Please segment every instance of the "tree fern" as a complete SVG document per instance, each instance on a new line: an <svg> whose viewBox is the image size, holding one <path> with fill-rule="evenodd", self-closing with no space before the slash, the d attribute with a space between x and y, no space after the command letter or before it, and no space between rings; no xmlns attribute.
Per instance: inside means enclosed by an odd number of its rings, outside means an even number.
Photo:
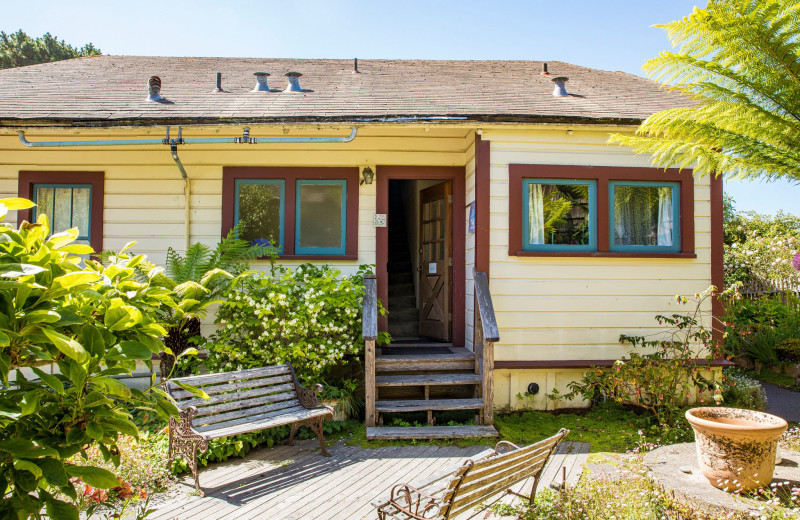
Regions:
<svg viewBox="0 0 800 520"><path fill-rule="evenodd" d="M664 52L645 63L644 68L649 77L685 94L695 102L693 106L662 111L648 117L633 136L616 134L609 140L633 148L636 152L651 154L653 163L662 167L693 167L697 175L722 174L734 178L785 178L800 180L800 10L800 4L783 0L710 0L706 9L695 8L691 15L658 27L662 27L679 52Z"/></svg>

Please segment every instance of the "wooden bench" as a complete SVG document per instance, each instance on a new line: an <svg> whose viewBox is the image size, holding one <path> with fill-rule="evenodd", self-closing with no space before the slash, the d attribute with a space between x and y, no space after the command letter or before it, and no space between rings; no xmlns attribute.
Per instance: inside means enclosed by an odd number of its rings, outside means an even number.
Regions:
<svg viewBox="0 0 800 520"><path fill-rule="evenodd" d="M525 498L533 503L541 474L550 456L570 430L561 429L556 435L526 447L519 447L507 441L500 441L493 450L479 454L474 461L470 459L456 469L440 473L417 485L401 484L394 486L389 497L374 502L380 520L396 519L441 520L454 518L503 491L517 495L510 488L528 478L534 478L531 494Z"/></svg>
<svg viewBox="0 0 800 520"><path fill-rule="evenodd" d="M292 445L295 434L300 426L310 426L320 441L322 455L330 456L325 447L322 428L322 419L332 419L332 410L318 402L317 393L322 389L320 384L308 389L299 384L290 364L281 365L230 372L178 378L163 382L164 389L174 400L180 412L179 419L169 418L169 464L178 454L186 459L194 477L197 492L203 496L199 483L197 461L197 449L206 452L209 440L290 424L291 428L288 444ZM210 396L208 401L180 388L175 382L187 384L202 390Z"/></svg>

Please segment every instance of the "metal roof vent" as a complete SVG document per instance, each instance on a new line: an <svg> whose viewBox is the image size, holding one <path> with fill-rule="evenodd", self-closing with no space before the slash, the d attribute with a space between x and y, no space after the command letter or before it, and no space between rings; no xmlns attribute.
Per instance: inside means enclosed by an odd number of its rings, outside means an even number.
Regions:
<svg viewBox="0 0 800 520"><path fill-rule="evenodd" d="M558 76L551 79L555 85L552 95L558 97L570 96L566 89L566 83L569 78L565 76Z"/></svg>
<svg viewBox="0 0 800 520"><path fill-rule="evenodd" d="M216 86L214 90L211 92L217 93L225 92L224 91L222 87L222 73L217 71L216 76Z"/></svg>
<svg viewBox="0 0 800 520"><path fill-rule="evenodd" d="M299 84L299 78L303 75L298 72L288 72L284 75L288 78L288 84L284 92L303 92Z"/></svg>
<svg viewBox="0 0 800 520"><path fill-rule="evenodd" d="M256 84L252 91L253 92L269 92L270 90L267 82L267 78L271 74L264 72L255 72L254 75L256 78Z"/></svg>
<svg viewBox="0 0 800 520"><path fill-rule="evenodd" d="M148 95L147 100L157 102L164 100L160 94L161 85L161 81L160 77L156 76L152 76L148 81Z"/></svg>

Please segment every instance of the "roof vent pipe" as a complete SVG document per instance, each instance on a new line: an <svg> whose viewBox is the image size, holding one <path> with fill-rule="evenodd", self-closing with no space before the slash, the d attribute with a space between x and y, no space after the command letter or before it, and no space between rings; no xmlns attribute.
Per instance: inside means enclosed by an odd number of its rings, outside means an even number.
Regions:
<svg viewBox="0 0 800 520"><path fill-rule="evenodd" d="M303 75L298 72L288 72L284 75L288 78L288 84L284 92L303 92L299 84L299 78Z"/></svg>
<svg viewBox="0 0 800 520"><path fill-rule="evenodd" d="M222 73L217 71L216 76L216 88L212 91L217 93L225 91L222 88Z"/></svg>
<svg viewBox="0 0 800 520"><path fill-rule="evenodd" d="M562 97L571 95L566 91L566 82L568 81L568 77L564 76L559 76L557 77L551 78L555 85L552 95L558 97Z"/></svg>
<svg viewBox="0 0 800 520"><path fill-rule="evenodd" d="M160 94L161 84L161 79L157 76L152 76L148 81L148 95L147 100L157 102L164 100Z"/></svg>
<svg viewBox="0 0 800 520"><path fill-rule="evenodd" d="M254 75L256 78L256 84L252 91L253 92L269 92L270 90L267 82L267 78L271 74L264 72L255 72Z"/></svg>
<svg viewBox="0 0 800 520"><path fill-rule="evenodd" d="M542 70L540 74L544 76L545 75L550 75L550 73L548 71L548 64L545 62L543 62L542 65Z"/></svg>
<svg viewBox="0 0 800 520"><path fill-rule="evenodd" d="M357 74L361 72L358 69L358 58L354 58L354 68L353 73Z"/></svg>

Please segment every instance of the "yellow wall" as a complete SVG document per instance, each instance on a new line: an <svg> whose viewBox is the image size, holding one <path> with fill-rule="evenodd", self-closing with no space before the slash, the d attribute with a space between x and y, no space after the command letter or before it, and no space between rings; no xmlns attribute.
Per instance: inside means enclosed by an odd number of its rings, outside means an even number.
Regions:
<svg viewBox="0 0 800 520"><path fill-rule="evenodd" d="M570 136L565 128L536 130L484 130L483 138L491 142L490 286L500 331L500 341L495 348L495 361L582 359L616 359L626 354L630 348L619 343L619 333L647 335L663 330L654 319L654 314L675 312L686 308L675 304L675 294L690 295L703 290L710 285L710 199L709 178L695 180L695 243L696 259L670 258L519 257L508 255L508 165L514 163L625 166L650 167L649 158L606 144L609 131L573 128ZM502 370L496 379L497 405L514 404L512 397L534 377L557 381L561 376L558 371L532 371L529 375L520 370L511 376ZM710 314L710 301L703 310Z"/></svg>
<svg viewBox="0 0 800 520"><path fill-rule="evenodd" d="M649 166L648 158L605 143L611 129L573 127L569 136L566 127L505 125L481 127L483 139L491 142L490 198L491 288L502 339L495 348L496 360L610 359L628 352L618 341L619 333L649 334L659 330L653 314L675 310L673 295L699 292L710 284L710 235L709 180L697 180L695 195L696 259L508 257L508 164L513 163L630 166ZM475 199L475 125L373 125L359 128L358 138L347 144L183 145L178 151L192 181L190 242L200 241L212 245L220 239L223 166L373 166L380 165L465 166L467 203ZM184 206L183 183L166 146L38 149L23 148L14 129L0 129L0 196L16 196L19 170L88 170L105 172L104 248L117 250L130 240L137 240L136 252L147 254L155 263L163 263L167 247L184 248ZM359 260L328 262L349 271L359 264L375 262L375 229L372 222L378 178L374 184L360 186L359 211ZM149 129L28 129L28 140L164 138L164 127ZM348 135L350 126L251 126L251 137ZM466 235L466 336L469 347L472 338L474 234ZM498 370L496 386L497 405L507 405L531 375L517 370L516 376ZM184 138L241 136L241 126L184 129ZM571 380L579 371L544 371L547 381ZM467 220L468 208L453 211Z"/></svg>

